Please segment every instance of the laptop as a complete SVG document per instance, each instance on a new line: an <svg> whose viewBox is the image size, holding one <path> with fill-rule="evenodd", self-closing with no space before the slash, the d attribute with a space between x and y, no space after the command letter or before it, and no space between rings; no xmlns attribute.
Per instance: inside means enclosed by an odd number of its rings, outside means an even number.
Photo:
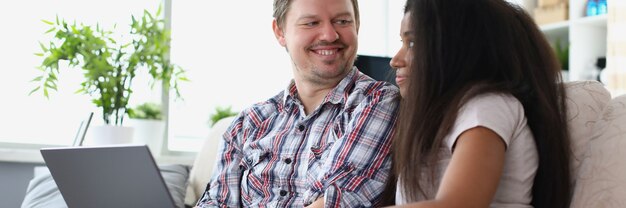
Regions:
<svg viewBox="0 0 626 208"><path fill-rule="evenodd" d="M132 207L175 207L174 201L147 146L143 145L120 145L116 146L80 147L45 148L41 150L42 156L68 207L115 208Z"/></svg>

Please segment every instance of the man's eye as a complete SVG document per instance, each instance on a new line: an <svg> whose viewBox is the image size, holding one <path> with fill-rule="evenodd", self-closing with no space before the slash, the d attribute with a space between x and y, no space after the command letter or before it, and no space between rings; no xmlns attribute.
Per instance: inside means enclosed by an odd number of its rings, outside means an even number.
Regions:
<svg viewBox="0 0 626 208"><path fill-rule="evenodd" d="M318 22L307 22L309 23L304 23L305 26L314 26L318 24Z"/></svg>
<svg viewBox="0 0 626 208"><path fill-rule="evenodd" d="M340 20L336 21L337 24L342 25L347 25L351 23L353 21L347 20Z"/></svg>

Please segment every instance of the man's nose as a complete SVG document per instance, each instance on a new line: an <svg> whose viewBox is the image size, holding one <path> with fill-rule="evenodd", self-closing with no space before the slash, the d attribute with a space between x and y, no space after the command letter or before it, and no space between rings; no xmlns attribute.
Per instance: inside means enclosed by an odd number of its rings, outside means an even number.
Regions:
<svg viewBox="0 0 626 208"><path fill-rule="evenodd" d="M321 28L320 40L324 41L333 42L339 39L339 35L337 31L332 23L328 23L330 24L324 24Z"/></svg>

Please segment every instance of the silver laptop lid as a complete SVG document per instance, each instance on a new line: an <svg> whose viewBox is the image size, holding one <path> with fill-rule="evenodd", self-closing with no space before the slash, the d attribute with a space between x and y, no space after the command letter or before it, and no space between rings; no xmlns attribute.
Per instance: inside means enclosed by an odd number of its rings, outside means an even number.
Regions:
<svg viewBox="0 0 626 208"><path fill-rule="evenodd" d="M121 146L85 147L50 148L41 149L41 153L65 201L70 208L77 207L107 208L114 207L120 208L125 207L175 207L174 202L147 146L143 145L125 145Z"/></svg>

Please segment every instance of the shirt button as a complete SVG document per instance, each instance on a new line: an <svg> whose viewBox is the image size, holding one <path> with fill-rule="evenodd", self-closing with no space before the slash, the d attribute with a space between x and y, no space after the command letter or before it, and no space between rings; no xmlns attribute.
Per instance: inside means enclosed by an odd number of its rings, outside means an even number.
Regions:
<svg viewBox="0 0 626 208"><path fill-rule="evenodd" d="M287 158L283 161L287 164L290 164L292 162L291 158Z"/></svg>
<svg viewBox="0 0 626 208"><path fill-rule="evenodd" d="M303 131L305 130L305 126L303 125L299 125L298 127L298 131L302 132Z"/></svg>
<svg viewBox="0 0 626 208"><path fill-rule="evenodd" d="M286 196L287 195L287 191L283 190L280 191L280 196Z"/></svg>

